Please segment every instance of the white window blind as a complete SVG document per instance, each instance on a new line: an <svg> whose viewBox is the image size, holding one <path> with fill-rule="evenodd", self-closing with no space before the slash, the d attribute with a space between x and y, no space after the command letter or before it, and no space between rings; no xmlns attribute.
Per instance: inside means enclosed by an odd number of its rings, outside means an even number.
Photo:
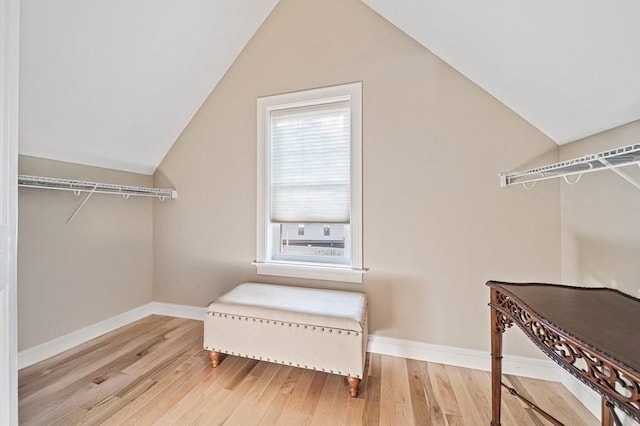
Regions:
<svg viewBox="0 0 640 426"><path fill-rule="evenodd" d="M351 142L350 101L342 101L303 107L272 110L270 114L270 192L271 196L270 219L272 223L341 223L346 224L350 222L351 189L350 152Z"/></svg>

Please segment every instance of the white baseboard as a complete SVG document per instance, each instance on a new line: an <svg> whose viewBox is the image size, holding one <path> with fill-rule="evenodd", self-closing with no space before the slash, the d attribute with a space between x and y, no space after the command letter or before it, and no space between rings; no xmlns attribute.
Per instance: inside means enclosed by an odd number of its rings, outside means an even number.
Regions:
<svg viewBox="0 0 640 426"><path fill-rule="evenodd" d="M561 383L599 420L601 420L601 399L599 395L566 371L562 370L561 373Z"/></svg>
<svg viewBox="0 0 640 426"><path fill-rule="evenodd" d="M18 355L18 369L24 368L54 356L99 336L143 318L154 313L152 310L152 302L144 305L73 332L19 352Z"/></svg>
<svg viewBox="0 0 640 426"><path fill-rule="evenodd" d="M169 316L203 321L207 311L207 307L201 307L158 302L150 303L152 312L153 314Z"/></svg>
<svg viewBox="0 0 640 426"><path fill-rule="evenodd" d="M420 360L486 371L490 371L490 355L486 352L446 346L429 344L421 342L398 339L374 335L369 335L368 352ZM550 360L504 355L503 362L503 373L533 378L561 382L560 373L562 369Z"/></svg>

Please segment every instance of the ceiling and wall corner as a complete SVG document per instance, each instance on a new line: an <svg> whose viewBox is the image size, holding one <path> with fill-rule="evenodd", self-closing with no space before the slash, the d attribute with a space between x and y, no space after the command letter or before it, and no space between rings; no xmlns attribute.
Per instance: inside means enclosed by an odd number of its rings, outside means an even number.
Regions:
<svg viewBox="0 0 640 426"><path fill-rule="evenodd" d="M23 0L22 5L20 91L20 154L140 173L152 174L178 136L275 5L278 0L193 0L176 2L168 0L57 1Z"/></svg>
<svg viewBox="0 0 640 426"><path fill-rule="evenodd" d="M171 1L159 0L89 2L26 0L22 2L21 53L20 154L149 174L153 173L189 121L279 0L258 1L206 0ZM539 2L485 2L460 4L443 0L418 1L414 0L361 0L559 144L563 144L640 118L640 56L636 54L640 31L635 18L640 15L640 1L624 0L615 3L569 0L560 4L546 0Z"/></svg>
<svg viewBox="0 0 640 426"><path fill-rule="evenodd" d="M461 3L444 0L419 1L415 0L362 0L362 1L521 116L560 145L640 119L640 34L637 18L640 14L640 1L624 0L617 2L568 0L561 2L546 0L531 2L520 1L510 2L490 1Z"/></svg>

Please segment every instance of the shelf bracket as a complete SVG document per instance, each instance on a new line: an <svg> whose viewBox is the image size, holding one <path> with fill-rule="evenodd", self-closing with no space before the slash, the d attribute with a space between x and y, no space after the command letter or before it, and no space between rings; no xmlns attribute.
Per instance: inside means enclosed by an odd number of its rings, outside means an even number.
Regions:
<svg viewBox="0 0 640 426"><path fill-rule="evenodd" d="M640 189L640 183L628 174L625 172L617 168L612 167L611 163L604 159L600 159L599 161L606 166L613 172L632 185L638 189ZM640 163L637 164L640 166Z"/></svg>
<svg viewBox="0 0 640 426"><path fill-rule="evenodd" d="M69 218L67 219L66 224L69 224L74 217L78 213L88 200L95 192L97 188L97 184L88 194L73 212Z"/></svg>

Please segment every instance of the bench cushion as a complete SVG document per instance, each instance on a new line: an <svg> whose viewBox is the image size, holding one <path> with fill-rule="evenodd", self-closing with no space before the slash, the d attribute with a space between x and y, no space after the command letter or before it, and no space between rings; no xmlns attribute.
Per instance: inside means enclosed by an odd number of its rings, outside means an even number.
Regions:
<svg viewBox="0 0 640 426"><path fill-rule="evenodd" d="M209 305L208 312L236 315L280 321L363 332L366 309L366 297L363 293L265 284L251 283L244 283L225 294Z"/></svg>

